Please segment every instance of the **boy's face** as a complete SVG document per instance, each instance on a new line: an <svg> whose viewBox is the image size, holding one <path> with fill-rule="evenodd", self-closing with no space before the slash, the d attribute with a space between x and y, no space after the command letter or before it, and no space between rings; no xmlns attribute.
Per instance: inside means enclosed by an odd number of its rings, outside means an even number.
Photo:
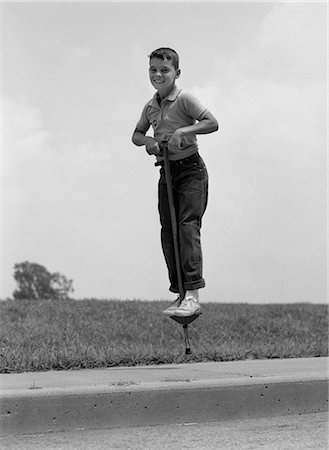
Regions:
<svg viewBox="0 0 329 450"><path fill-rule="evenodd" d="M162 98L168 95L173 88L175 84L175 80L179 77L180 73L179 69L175 69L171 61L167 59L151 58L150 62L149 75L152 86L159 92Z"/></svg>

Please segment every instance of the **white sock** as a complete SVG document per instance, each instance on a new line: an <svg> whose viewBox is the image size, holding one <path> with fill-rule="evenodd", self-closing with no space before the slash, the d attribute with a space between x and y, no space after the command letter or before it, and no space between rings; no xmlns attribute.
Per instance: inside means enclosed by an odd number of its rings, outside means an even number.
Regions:
<svg viewBox="0 0 329 450"><path fill-rule="evenodd" d="M185 294L185 298L188 297L192 297L198 301L199 301L199 294L198 289L194 290L187 290Z"/></svg>

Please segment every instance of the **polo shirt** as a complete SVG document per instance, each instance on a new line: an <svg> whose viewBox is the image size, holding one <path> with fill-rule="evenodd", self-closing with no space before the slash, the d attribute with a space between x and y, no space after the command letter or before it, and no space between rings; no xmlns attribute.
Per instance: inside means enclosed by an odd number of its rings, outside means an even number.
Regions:
<svg viewBox="0 0 329 450"><path fill-rule="evenodd" d="M208 111L192 94L184 92L176 87L161 101L158 92L153 97L144 107L140 118L135 128L144 134L149 130L151 125L153 129L154 137L159 143L169 141L174 131L180 128L192 125L197 121L202 120ZM177 148L175 152L169 154L169 160L178 160L190 156L198 151L198 146L197 139L195 135L183 137L183 147ZM158 161L164 160L162 156L157 156Z"/></svg>

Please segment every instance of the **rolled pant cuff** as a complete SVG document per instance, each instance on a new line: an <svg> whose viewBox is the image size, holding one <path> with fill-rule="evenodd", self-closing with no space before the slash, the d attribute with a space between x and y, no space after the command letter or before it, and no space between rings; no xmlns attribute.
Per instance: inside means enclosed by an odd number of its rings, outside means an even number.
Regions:
<svg viewBox="0 0 329 450"><path fill-rule="evenodd" d="M187 290L193 290L200 289L205 287L205 280L203 279L200 280L195 282L188 283L184 283L184 289ZM170 286L169 291L175 293L179 294L179 289L173 286Z"/></svg>
<svg viewBox="0 0 329 450"><path fill-rule="evenodd" d="M171 286L169 287L169 291L174 293L179 294L179 289L175 287Z"/></svg>
<svg viewBox="0 0 329 450"><path fill-rule="evenodd" d="M185 283L184 282L184 286L185 290L195 290L200 289L205 287L205 280L203 279L200 280L195 282Z"/></svg>

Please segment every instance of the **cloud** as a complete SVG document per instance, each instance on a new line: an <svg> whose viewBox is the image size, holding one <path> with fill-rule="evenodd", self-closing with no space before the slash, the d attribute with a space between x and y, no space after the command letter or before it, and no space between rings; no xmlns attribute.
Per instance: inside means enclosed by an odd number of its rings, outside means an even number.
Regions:
<svg viewBox="0 0 329 450"><path fill-rule="evenodd" d="M5 296L15 289L11 274L14 263L29 260L45 265L50 271L58 271L73 279L77 296L105 296L104 291L119 298L121 293L133 299L138 275L133 265L146 265L156 254L161 263L159 248L150 244L150 234L158 244L157 231L152 229L158 226L155 195L156 184L153 185L152 172L139 152L127 152L127 143L118 137L109 144L105 142L68 143L60 140L47 131L42 120L42 112L26 98L6 100L4 128L3 163L3 251L2 258L4 278L2 288ZM122 279L128 271L132 283L123 290ZM158 269L152 267L149 273Z"/></svg>
<svg viewBox="0 0 329 450"><path fill-rule="evenodd" d="M196 96L210 111L215 111L218 106L218 100L219 102L221 91L220 82L217 78L216 80L212 80L202 85L197 85L192 88L192 94Z"/></svg>
<svg viewBox="0 0 329 450"><path fill-rule="evenodd" d="M26 98L23 97L18 99L5 99L2 108L4 116L3 123L2 161L3 167L4 199L8 209L12 201L16 204L18 200L17 195L19 190L21 193L20 197L25 199L28 195L26 189L29 180L36 180L40 175L40 170L45 170L47 165L42 163L50 156L52 137L50 133L43 129L40 116L40 112L35 108L29 105Z"/></svg>
<svg viewBox="0 0 329 450"><path fill-rule="evenodd" d="M326 146L325 59L323 54L325 33L321 8L300 4L279 4L273 8L260 27L253 46L233 55L230 61L217 61L218 77L194 88L194 93L205 101L220 122L221 134L216 139L208 138L209 146L206 156L211 177L210 194L217 192L216 198L211 196L206 220L205 246L208 260L214 264L207 269L211 279L216 279L215 267L224 267L221 274L223 290L234 295L236 284L237 292L245 285L245 298L257 291L260 297L277 292L279 298L325 299L325 246ZM221 249L215 260L207 241ZM225 261L219 262L222 254Z"/></svg>
<svg viewBox="0 0 329 450"><path fill-rule="evenodd" d="M81 61L83 61L89 58L91 54L91 52L89 48L85 47L73 47L75 48L67 49L67 53L65 55L66 59L68 62L77 63Z"/></svg>
<svg viewBox="0 0 329 450"><path fill-rule="evenodd" d="M46 145L47 147L51 136L42 127L39 110L29 105L25 97L14 100L10 99L5 99L3 103L2 108L4 115L3 125L4 127L4 148L9 151L8 157L14 151L15 156L25 157L27 151L38 151Z"/></svg>
<svg viewBox="0 0 329 450"><path fill-rule="evenodd" d="M258 36L258 41L263 61L266 62L267 68L272 71L272 76L284 76L291 77L291 81L295 84L321 78L324 82L326 61L326 18L325 5L323 4L286 2L288 3L279 3L274 6L271 12L264 20ZM292 76L298 73L298 77Z"/></svg>

